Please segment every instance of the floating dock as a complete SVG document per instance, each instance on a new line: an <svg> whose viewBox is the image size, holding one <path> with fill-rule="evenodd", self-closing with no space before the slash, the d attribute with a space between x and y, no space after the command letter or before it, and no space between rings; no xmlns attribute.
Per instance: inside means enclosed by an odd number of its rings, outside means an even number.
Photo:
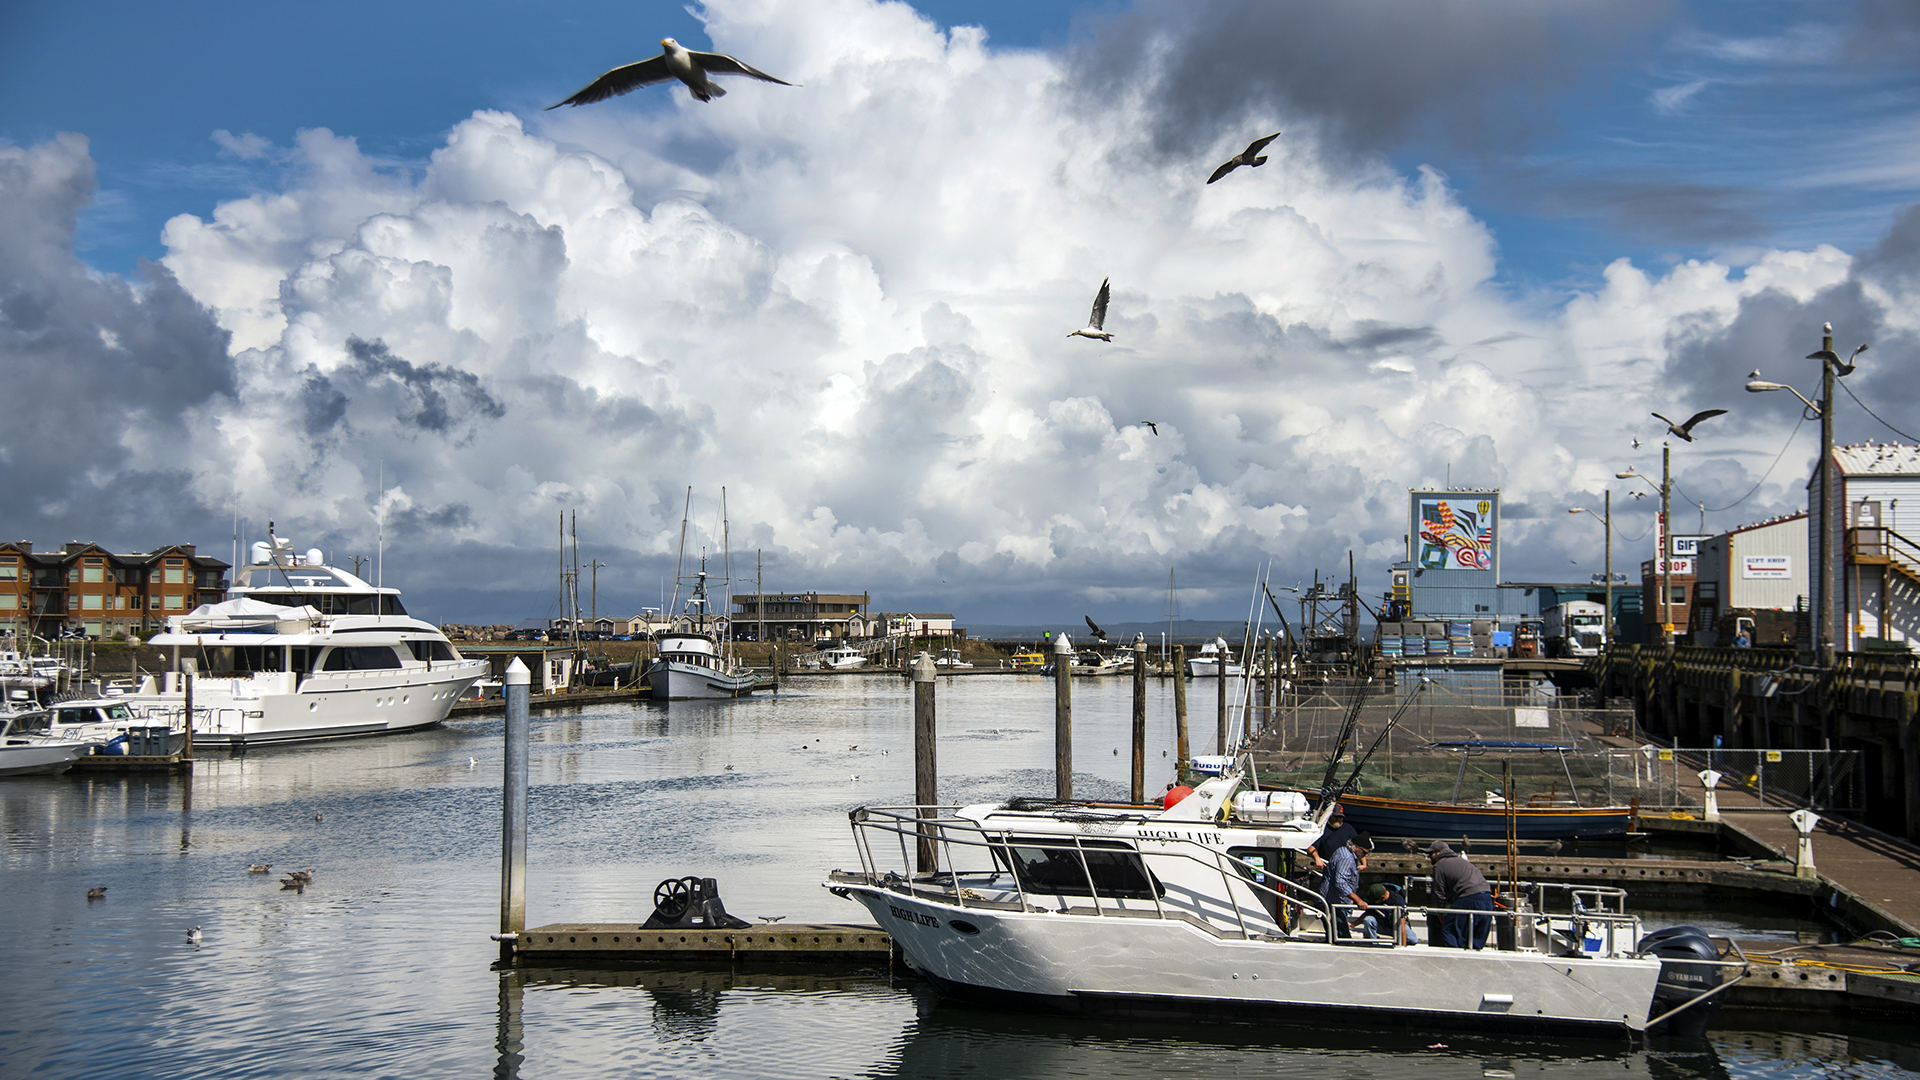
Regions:
<svg viewBox="0 0 1920 1080"><path fill-rule="evenodd" d="M517 957L531 962L599 960L603 961L670 960L809 962L889 962L893 953L892 939L876 926L851 924L771 924L740 930L652 930L630 923L555 923L523 933L514 944Z"/></svg>

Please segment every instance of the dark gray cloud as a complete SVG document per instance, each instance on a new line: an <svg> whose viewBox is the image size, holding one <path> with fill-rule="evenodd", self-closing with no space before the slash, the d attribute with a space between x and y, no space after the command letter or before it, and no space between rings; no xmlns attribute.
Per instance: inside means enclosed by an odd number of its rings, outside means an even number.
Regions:
<svg viewBox="0 0 1920 1080"><path fill-rule="evenodd" d="M0 147L0 368L7 374L8 406L0 431L0 528L5 535L48 543L87 537L114 546L190 540L197 525L222 517L198 505L184 470L138 457L127 444L173 446L188 456L211 441L185 421L190 409L234 393L234 375L227 335L162 265L141 263L137 282L92 273L72 254L76 219L95 193L96 180L84 137L65 135L33 148Z"/></svg>
<svg viewBox="0 0 1920 1080"><path fill-rule="evenodd" d="M1505 173L1495 182L1505 198L1552 217L1600 219L1645 243L1672 244L1703 244L1759 240L1773 233L1771 218L1779 207L1777 198L1752 188L1682 181L1665 174L1636 175L1625 173L1574 174L1556 167Z"/></svg>
<svg viewBox="0 0 1920 1080"><path fill-rule="evenodd" d="M446 434L452 424L469 420L498 419L506 414L505 407L483 388L477 375L437 363L415 365L393 354L384 342L349 338L345 344L354 363L335 374L345 374L368 386L388 379L407 389L413 411L397 411L395 419L424 431Z"/></svg>
<svg viewBox="0 0 1920 1080"><path fill-rule="evenodd" d="M1091 23L1091 33L1070 53L1071 88L1083 108L1138 94L1154 104L1150 141L1160 153L1189 153L1215 145L1223 126L1237 125L1249 112L1283 117L1318 128L1335 145L1363 151L1384 151L1419 136L1472 152L1501 152L1522 144L1549 123L1548 103L1619 49L1635 45L1673 9L1669 0L1446 0L1410 4L1396 0L1350 0L1335 4L1290 0L1214 0L1201 3L1145 3Z"/></svg>

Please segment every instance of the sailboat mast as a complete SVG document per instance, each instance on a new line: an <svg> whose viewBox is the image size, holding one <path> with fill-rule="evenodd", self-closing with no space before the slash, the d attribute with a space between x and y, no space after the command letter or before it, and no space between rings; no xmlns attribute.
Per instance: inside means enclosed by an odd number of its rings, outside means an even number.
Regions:
<svg viewBox="0 0 1920 1080"><path fill-rule="evenodd" d="M729 525L727 517L726 489L723 484L721 503L721 537L723 544L723 571L725 575L725 585L723 589L723 611L729 615L728 631L725 635L726 641L724 654L730 662L733 655L733 638L730 621L731 607L731 588L732 582L730 556Z"/></svg>
<svg viewBox="0 0 1920 1080"><path fill-rule="evenodd" d="M671 604L662 615L670 621L673 617L672 612L679 608L678 597L684 566L684 552L690 507L691 485L686 492L676 564L675 585Z"/></svg>

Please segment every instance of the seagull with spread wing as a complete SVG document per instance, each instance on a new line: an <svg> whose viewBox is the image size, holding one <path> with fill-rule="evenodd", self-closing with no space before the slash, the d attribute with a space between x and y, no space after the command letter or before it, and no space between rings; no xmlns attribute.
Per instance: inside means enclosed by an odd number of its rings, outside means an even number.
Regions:
<svg viewBox="0 0 1920 1080"><path fill-rule="evenodd" d="M1085 328L1071 332L1066 336L1082 336L1112 342L1113 333L1104 331L1103 326L1110 297L1110 279L1104 279L1091 308L1089 325Z"/></svg>
<svg viewBox="0 0 1920 1080"><path fill-rule="evenodd" d="M1267 162L1268 158L1260 153L1264 148L1282 133L1277 132L1271 135L1256 139L1242 152L1218 167L1209 178L1207 183L1212 184L1241 166L1258 167Z"/></svg>
<svg viewBox="0 0 1920 1080"><path fill-rule="evenodd" d="M1682 424L1677 424L1672 420L1656 412L1650 414L1666 423L1670 433L1684 441L1693 442L1692 430L1697 424L1707 419L1726 413L1726 409L1710 409L1699 412Z"/></svg>
<svg viewBox="0 0 1920 1080"><path fill-rule="evenodd" d="M1107 634L1092 620L1090 616L1083 616L1093 636L1101 641L1107 641Z"/></svg>
<svg viewBox="0 0 1920 1080"><path fill-rule="evenodd" d="M570 97L548 109L591 104L647 86L678 79L689 88L694 98L703 102L725 95L726 90L711 80L710 75L741 75L785 86L794 86L725 54L689 51L672 38L661 40L664 52L656 57L610 70Z"/></svg>

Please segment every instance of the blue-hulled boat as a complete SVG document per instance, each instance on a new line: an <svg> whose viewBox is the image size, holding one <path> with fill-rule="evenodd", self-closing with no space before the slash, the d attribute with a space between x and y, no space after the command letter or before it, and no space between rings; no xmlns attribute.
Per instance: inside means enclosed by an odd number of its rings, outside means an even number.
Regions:
<svg viewBox="0 0 1920 1080"><path fill-rule="evenodd" d="M1455 783L1454 802L1442 803L1385 798L1348 793L1339 796L1349 824L1376 837L1504 839L1508 836L1508 820L1511 816L1516 840L1620 839L1635 831L1638 804L1589 807L1576 804L1571 771L1567 769L1569 797L1575 798L1575 805L1519 805L1509 808L1496 799L1488 803L1462 803L1458 800L1469 757L1500 753L1560 754L1562 758L1578 750L1575 746L1508 740L1459 740L1429 743L1426 749L1461 753L1460 778Z"/></svg>

